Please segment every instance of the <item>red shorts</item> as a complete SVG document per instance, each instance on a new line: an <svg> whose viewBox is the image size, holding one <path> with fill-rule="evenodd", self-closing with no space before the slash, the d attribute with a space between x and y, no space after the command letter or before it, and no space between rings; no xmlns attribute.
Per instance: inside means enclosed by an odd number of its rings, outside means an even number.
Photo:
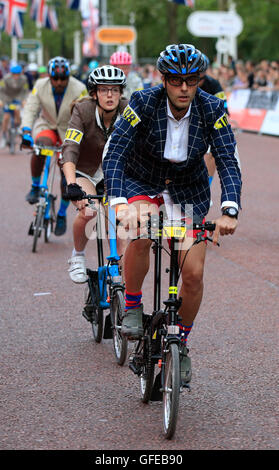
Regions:
<svg viewBox="0 0 279 470"><path fill-rule="evenodd" d="M49 138L52 142L53 147L54 146L58 145L59 147L62 143L62 142L57 131L49 129L47 129L42 131L37 134L35 139L36 141L41 137L45 137Z"/></svg>
<svg viewBox="0 0 279 470"><path fill-rule="evenodd" d="M157 205L158 209L161 205L164 205L164 200L162 196L159 197L157 196L153 198L150 197L145 195L140 195L129 198L128 201L129 204L136 201L143 200L144 200ZM193 238L197 238L197 233L201 233L201 230L188 230L187 233L188 237ZM184 220L188 223L191 224L192 221L188 218L186 218L182 220ZM208 236L206 231L205 231L204 233L204 237ZM202 222L203 223L205 223L205 217ZM207 243L206 240L205 243Z"/></svg>

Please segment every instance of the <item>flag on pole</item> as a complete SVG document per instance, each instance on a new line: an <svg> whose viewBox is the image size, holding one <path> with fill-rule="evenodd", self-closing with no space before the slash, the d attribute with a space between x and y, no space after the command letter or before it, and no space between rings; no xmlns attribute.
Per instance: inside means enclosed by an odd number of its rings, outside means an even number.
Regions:
<svg viewBox="0 0 279 470"><path fill-rule="evenodd" d="M180 4L185 4L183 5L187 6L191 8L194 8L195 4L195 0L171 0L175 3Z"/></svg>
<svg viewBox="0 0 279 470"><path fill-rule="evenodd" d="M4 4L2 3L0 3L0 31L3 31L5 25L4 18Z"/></svg>
<svg viewBox="0 0 279 470"><path fill-rule="evenodd" d="M78 10L80 7L80 0L67 0L67 4L68 8L75 10Z"/></svg>
<svg viewBox="0 0 279 470"><path fill-rule="evenodd" d="M8 35L12 36L16 36L22 39L23 35L23 15L26 11L28 6L28 0L1 0L1 5L3 5L2 15L3 15L1 22L3 28Z"/></svg>
<svg viewBox="0 0 279 470"><path fill-rule="evenodd" d="M38 27L45 27L54 31L58 29L58 21L56 11L54 7L50 7L46 5L46 0L32 0L30 12L30 16L36 23Z"/></svg>

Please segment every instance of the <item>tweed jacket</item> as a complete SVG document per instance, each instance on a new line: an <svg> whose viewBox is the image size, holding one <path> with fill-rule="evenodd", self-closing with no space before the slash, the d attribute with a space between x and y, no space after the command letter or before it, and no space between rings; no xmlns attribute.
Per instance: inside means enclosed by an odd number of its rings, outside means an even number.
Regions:
<svg viewBox="0 0 279 470"><path fill-rule="evenodd" d="M128 198L139 195L155 196L167 189L174 203L180 204L183 211L186 204L193 204L193 211L196 216L203 217L207 214L210 204L210 191L208 173L204 160L204 155L207 151L209 144L215 160L221 184L221 203L228 201L236 203L240 206L241 184L241 176L236 153L236 143L225 113L223 101L205 92L198 88L192 104L189 122L189 133L187 159L182 162L174 163L164 158L164 153L167 131L167 96L164 87L161 85L133 93L130 101L110 138L107 150L103 162L103 169L108 197Z"/></svg>
<svg viewBox="0 0 279 470"><path fill-rule="evenodd" d="M28 127L33 129L33 137L36 138L37 134L43 130L49 129L58 131L61 141L63 141L71 115L71 103L75 100L87 94L86 86L84 84L73 77L70 77L59 111L57 115L54 97L53 95L51 82L49 77L45 77L37 80L32 90L29 95L23 111L22 123L22 127Z"/></svg>
<svg viewBox="0 0 279 470"><path fill-rule="evenodd" d="M72 114L69 123L62 149L63 162L72 162L76 165L76 169L93 177L102 162L102 155L106 140L103 130L97 121L96 110L96 101L92 98L86 98L77 101L73 108ZM119 113L122 113L128 101L122 97L119 104ZM121 116L118 113L117 119Z"/></svg>

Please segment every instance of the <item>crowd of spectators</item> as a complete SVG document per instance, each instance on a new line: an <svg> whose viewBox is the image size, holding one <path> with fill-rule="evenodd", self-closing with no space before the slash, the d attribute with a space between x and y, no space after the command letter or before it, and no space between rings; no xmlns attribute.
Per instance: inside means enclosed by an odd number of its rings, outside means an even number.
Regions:
<svg viewBox="0 0 279 470"><path fill-rule="evenodd" d="M264 59L256 63L250 60L245 61L241 60L234 61L231 57L227 65L218 65L215 60L209 68L207 72L210 75L219 80L223 88L226 92L230 92L234 90L243 89L247 89L263 91L279 91L279 61L275 60L269 61Z"/></svg>
<svg viewBox="0 0 279 470"><path fill-rule="evenodd" d="M248 89L263 91L279 91L279 60L275 60L269 61L264 59L256 63L250 60L245 61L241 60L234 60L229 56L228 65L219 65L216 60L211 63L207 71L207 74L218 80L225 92L229 92L240 89ZM146 64L135 68L142 78L143 82L145 88L161 83L161 76L154 64ZM45 66L35 69L35 64L24 64L24 72L27 76L31 89L35 79L44 76L47 71ZM91 70L91 63L84 63L78 75L74 70L74 64L72 74L81 80L85 82ZM0 79L9 71L10 61L8 56L2 56L0 59ZM76 66L77 70L80 67Z"/></svg>

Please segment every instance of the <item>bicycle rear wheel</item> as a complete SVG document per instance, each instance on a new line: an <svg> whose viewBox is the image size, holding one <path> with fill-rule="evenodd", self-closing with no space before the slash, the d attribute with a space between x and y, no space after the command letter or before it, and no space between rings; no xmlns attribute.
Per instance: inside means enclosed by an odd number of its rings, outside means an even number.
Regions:
<svg viewBox="0 0 279 470"><path fill-rule="evenodd" d="M127 355L127 338L121 334L121 328L122 320L125 314L125 306L124 295L122 290L119 289L114 292L110 307L110 311L113 328L113 346L116 360L119 365L124 365Z"/></svg>
<svg viewBox="0 0 279 470"><path fill-rule="evenodd" d="M171 439L175 432L178 414L179 405L180 383L180 368L179 349L176 343L169 344L167 352L165 354L164 377L163 400L163 416L164 434L167 439Z"/></svg>
<svg viewBox="0 0 279 470"><path fill-rule="evenodd" d="M37 246L37 241L41 234L43 223L44 212L44 208L41 204L37 207L37 211L34 224L33 227L33 241L32 252L36 252Z"/></svg>
<svg viewBox="0 0 279 470"><path fill-rule="evenodd" d="M142 370L140 376L139 375L140 381L140 388L141 398L143 403L148 403L150 400L153 387L154 379L154 373L155 365L152 361L152 347L151 338L149 334L148 334L142 338L140 347L143 359Z"/></svg>
<svg viewBox="0 0 279 470"><path fill-rule="evenodd" d="M16 134L16 129L15 127L11 127L9 133L9 144L10 154L15 154Z"/></svg>

